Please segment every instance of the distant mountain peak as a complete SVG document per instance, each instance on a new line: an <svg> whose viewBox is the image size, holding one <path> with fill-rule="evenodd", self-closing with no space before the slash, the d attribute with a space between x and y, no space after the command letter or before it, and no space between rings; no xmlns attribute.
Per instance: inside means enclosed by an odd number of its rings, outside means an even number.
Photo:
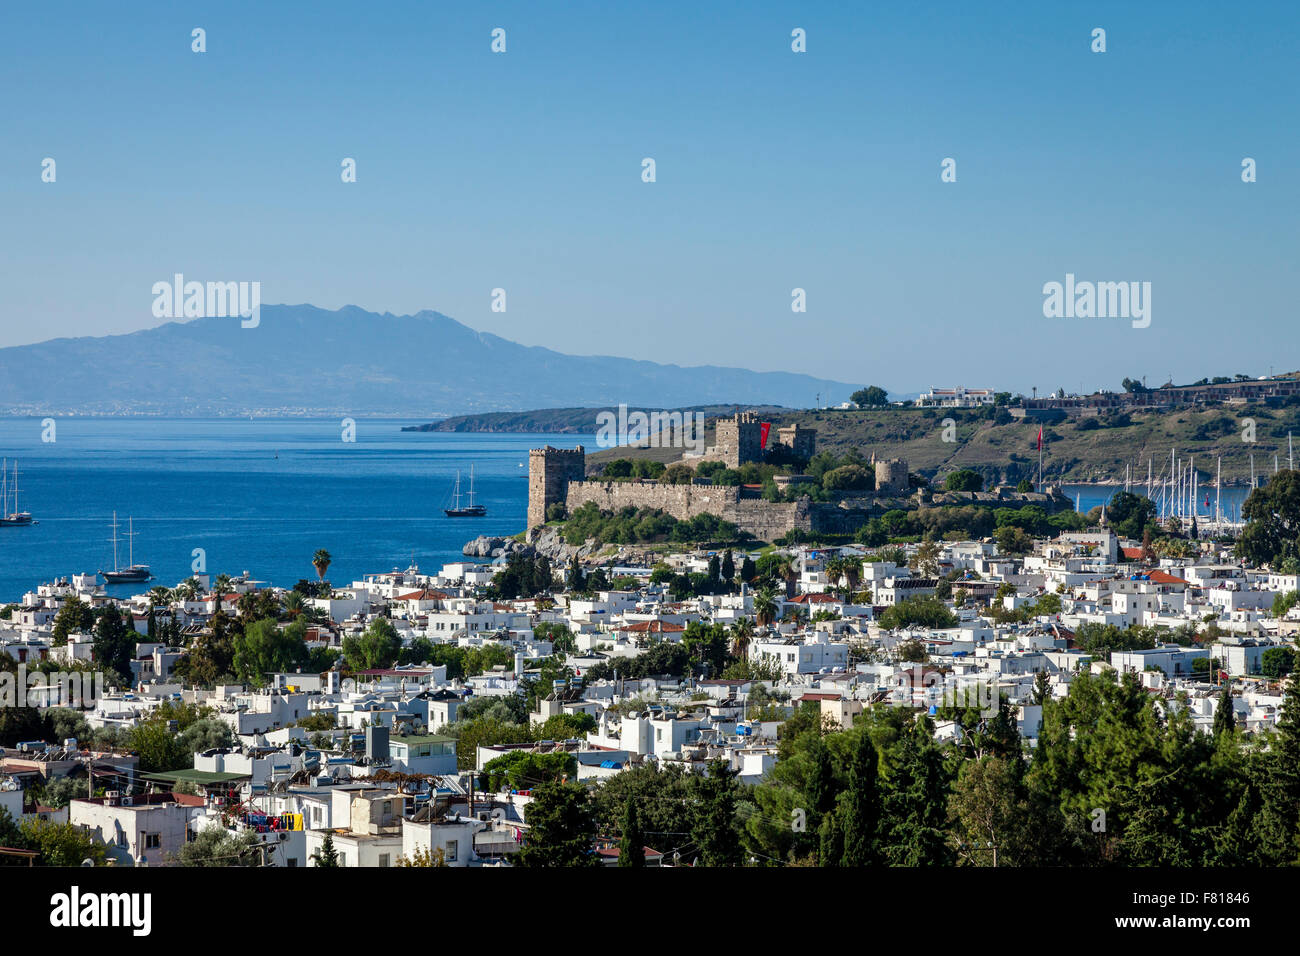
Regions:
<svg viewBox="0 0 1300 956"><path fill-rule="evenodd" d="M430 417L554 407L618 405L671 408L710 404L811 406L817 393L847 396L858 386L793 373L759 372L714 366L690 367L600 355L569 355L539 346L527 346L472 328L438 311L426 309L411 315L372 312L353 304L332 311L306 304L262 306L259 326L243 329L238 318L202 318L172 321L125 335L55 339L33 345L0 349L0 412L11 414L138 414L193 415L297 414Z"/></svg>

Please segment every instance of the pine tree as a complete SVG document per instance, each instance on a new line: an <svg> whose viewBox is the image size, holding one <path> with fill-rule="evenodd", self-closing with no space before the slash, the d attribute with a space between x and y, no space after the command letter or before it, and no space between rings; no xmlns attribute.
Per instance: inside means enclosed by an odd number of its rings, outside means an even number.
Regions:
<svg viewBox="0 0 1300 956"><path fill-rule="evenodd" d="M335 850L331 832L326 832L319 851L311 856L316 867L323 868L339 868L339 856Z"/></svg>
<svg viewBox="0 0 1300 956"><path fill-rule="evenodd" d="M635 801L629 798L625 805L622 833L619 847L620 851L618 861L620 867L645 867L644 838Z"/></svg>
<svg viewBox="0 0 1300 956"><path fill-rule="evenodd" d="M736 819L735 778L738 774L721 759L709 762L706 774L695 782L699 801L691 837L699 848L699 862L706 866L738 866L742 863L740 835Z"/></svg>
<svg viewBox="0 0 1300 956"><path fill-rule="evenodd" d="M720 583L721 570L720 561L716 553L709 558L706 574L710 588L716 588Z"/></svg>
<svg viewBox="0 0 1300 956"><path fill-rule="evenodd" d="M734 581L736 570L732 550L728 549L725 553L721 563L720 571L723 583L730 588Z"/></svg>
<svg viewBox="0 0 1300 956"><path fill-rule="evenodd" d="M1276 733L1271 742L1267 756L1261 789L1263 805L1258 819L1260 848L1266 860L1274 865L1291 864L1300 859L1300 670L1290 677L1283 700Z"/></svg>
<svg viewBox="0 0 1300 956"><path fill-rule="evenodd" d="M844 830L843 825L844 805L850 795L846 792L841 794L834 808L824 816L819 831L819 849L818 862L821 867L844 866Z"/></svg>
<svg viewBox="0 0 1300 956"><path fill-rule="evenodd" d="M948 804L947 784L942 755L933 738L933 728L928 718L920 717L898 743L894 770L886 784L882 803L884 823L884 854L890 865L913 866L943 866L954 862L947 838Z"/></svg>
<svg viewBox="0 0 1300 956"><path fill-rule="evenodd" d="M572 592L579 592L583 590L585 585L585 576L576 554L572 558L566 582L567 588Z"/></svg>
<svg viewBox="0 0 1300 956"><path fill-rule="evenodd" d="M880 863L879 850L880 801L878 790L878 752L869 734L862 731L850 764L850 786L844 808L844 845L842 865L852 867L874 865Z"/></svg>
<svg viewBox="0 0 1300 956"><path fill-rule="evenodd" d="M562 782L549 782L534 788L528 815L530 827L526 842L516 857L516 865L528 867L578 867L599 865L599 859L592 850L596 826L589 793L584 786Z"/></svg>
<svg viewBox="0 0 1300 956"><path fill-rule="evenodd" d="M1213 731L1215 738L1224 733L1231 734L1235 731L1235 718L1233 710L1232 697L1229 685L1225 683L1218 700L1214 716Z"/></svg>
<svg viewBox="0 0 1300 956"><path fill-rule="evenodd" d="M836 791L833 766L830 751L818 736L811 745L810 752L812 767L807 786L806 797L815 820L818 821L833 810L836 798Z"/></svg>

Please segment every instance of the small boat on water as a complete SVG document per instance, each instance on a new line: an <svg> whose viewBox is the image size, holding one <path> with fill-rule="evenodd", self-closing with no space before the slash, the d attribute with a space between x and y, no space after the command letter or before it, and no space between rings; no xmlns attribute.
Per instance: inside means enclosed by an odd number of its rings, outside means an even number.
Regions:
<svg viewBox="0 0 1300 956"><path fill-rule="evenodd" d="M0 527L7 526L24 526L36 524L30 512L23 512L18 510L18 477L17 460L13 467L13 479L11 485L8 479L7 459L0 461ZM9 504L12 497L12 506Z"/></svg>
<svg viewBox="0 0 1300 956"><path fill-rule="evenodd" d="M468 495L469 505L461 508L460 474L458 470L453 494L454 500L452 508L443 509L447 517L481 517L487 514L485 506L474 504L473 471L473 466L471 466L470 475L470 489Z"/></svg>
<svg viewBox="0 0 1300 956"><path fill-rule="evenodd" d="M112 524L113 534L114 571L102 571L98 572L109 584L147 582L153 578L149 565L135 565L133 557L133 539L135 535L133 528L133 517L129 519L129 529L126 534L129 544L129 566L121 569L118 564L117 535L118 522L114 511Z"/></svg>

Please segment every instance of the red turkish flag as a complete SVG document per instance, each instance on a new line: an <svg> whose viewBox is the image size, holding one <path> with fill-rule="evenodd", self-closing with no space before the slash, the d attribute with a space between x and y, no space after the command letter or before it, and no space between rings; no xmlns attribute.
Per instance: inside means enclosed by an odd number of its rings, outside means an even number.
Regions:
<svg viewBox="0 0 1300 956"><path fill-rule="evenodd" d="M769 422L762 422L760 425L760 445L761 449L765 450L770 431L771 423Z"/></svg>
<svg viewBox="0 0 1300 956"><path fill-rule="evenodd" d="M1041 424L1038 431L1037 444L1037 449L1041 451L1043 444L1043 436Z"/></svg>

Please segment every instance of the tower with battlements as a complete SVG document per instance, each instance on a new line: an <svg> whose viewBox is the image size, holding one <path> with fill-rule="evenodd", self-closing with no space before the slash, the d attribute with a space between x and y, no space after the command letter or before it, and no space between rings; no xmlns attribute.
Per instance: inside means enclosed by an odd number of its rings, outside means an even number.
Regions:
<svg viewBox="0 0 1300 956"><path fill-rule="evenodd" d="M546 523L546 510L551 504L565 502L569 483L585 479L585 452L582 445L573 450L561 449L547 446L539 449L531 449L529 455L529 476L527 518L527 527L531 529Z"/></svg>
<svg viewBox="0 0 1300 956"><path fill-rule="evenodd" d="M719 418L715 425L715 445L706 451L706 458L723 461L729 468L736 468L743 463L761 461L763 456L761 433L761 422L754 412L738 412L731 418Z"/></svg>

